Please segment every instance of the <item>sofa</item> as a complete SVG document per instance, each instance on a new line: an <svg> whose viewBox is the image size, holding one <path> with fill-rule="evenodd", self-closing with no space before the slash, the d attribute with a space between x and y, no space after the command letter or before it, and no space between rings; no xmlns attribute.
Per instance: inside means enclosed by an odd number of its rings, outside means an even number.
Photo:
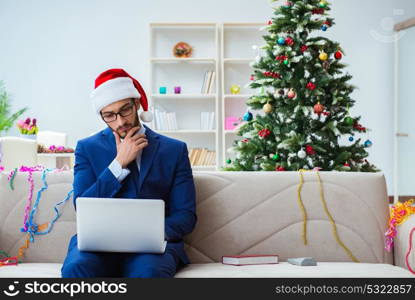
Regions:
<svg viewBox="0 0 415 300"><path fill-rule="evenodd" d="M380 173L314 172L245 172L193 171L197 195L197 224L193 232L185 238L185 245L191 264L177 271L176 278L225 277L376 277L414 277L405 267L405 257L410 229L415 226L415 215L399 227L393 252L385 251L384 239L389 217L389 206L384 175ZM60 269L66 254L70 237L76 233L76 217L71 199L59 207L61 214L48 235L35 235L34 241L25 251L21 262L16 266L0 266L0 277L60 277ZM28 173L19 173L13 178L13 191L6 173L0 173L0 249L14 256L25 242L27 233L21 232L25 207L29 192ZM70 170L45 174L48 187L41 194L35 217L35 223L42 224L50 222L55 216L55 204L64 199L72 188L73 174ZM246 254L278 254L280 263L269 265L234 266L221 264L222 255L242 255ZM312 257L317 261L317 266L301 267L287 263L287 258ZM43 184L40 172L34 172L33 179L35 187L32 202L36 199L39 190ZM415 266L415 258L413 252L409 259ZM336 228L338 240L333 232ZM331 223L327 211L333 219Z"/></svg>

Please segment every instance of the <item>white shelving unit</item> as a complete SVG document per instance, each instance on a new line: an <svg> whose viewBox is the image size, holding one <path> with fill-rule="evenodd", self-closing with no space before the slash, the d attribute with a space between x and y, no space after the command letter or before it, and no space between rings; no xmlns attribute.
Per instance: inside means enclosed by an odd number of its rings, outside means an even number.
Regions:
<svg viewBox="0 0 415 300"><path fill-rule="evenodd" d="M151 123L152 128L161 134L187 142L188 148L205 148L216 152L214 165L198 166L192 166L195 170L217 170L220 160L220 141L219 122L220 118L219 109L218 83L219 55L219 35L217 23L150 23L150 30L150 87L150 106L153 112L156 108L168 112L175 112L178 130L157 130L155 120ZM176 58L173 54L173 48L175 44L182 41L188 43L193 49L192 56L188 58ZM202 94L201 89L206 71L214 71L216 76L212 94ZM214 130L201 130L201 112L214 112ZM167 86L167 94L159 94L159 86ZM180 94L174 94L174 86L180 86L182 90Z"/></svg>
<svg viewBox="0 0 415 300"><path fill-rule="evenodd" d="M178 130L157 130L155 120L151 123L152 128L161 134L176 138L186 142L189 148L206 148L212 151L216 151L216 166L192 166L198 170L216 170L225 165L228 158L233 158L226 152L235 139L241 139L236 134L235 130L225 130L225 117L233 116L242 118L247 109L246 101L255 91L246 87L250 80L253 70L250 64L260 52L253 50L253 45L260 47L266 42L262 39L263 32L258 29L266 25L263 23L150 23L150 30L150 96L150 109L159 108L176 113ZM172 50L175 44L181 41L185 42L194 48L191 58L177 58L173 56ZM215 111L215 126L213 130L200 130L200 115L201 111ZM205 73L209 70L216 72L214 88L212 94L202 94L201 89ZM233 83L241 87L240 94L230 94L230 87ZM182 94L173 94L173 86L181 86ZM159 86L167 86L167 94L159 94Z"/></svg>
<svg viewBox="0 0 415 300"><path fill-rule="evenodd" d="M223 23L221 26L221 83L221 104L222 120L221 118L222 136L221 146L222 158L221 165L225 165L228 158L232 160L234 156L226 151L233 145L234 140L240 140L243 138L236 135L236 131L226 129L225 125L227 117L233 117L242 118L247 110L246 101L255 91L247 87L250 81L250 75L254 72L250 64L254 61L256 55L260 54L259 49L265 42L262 37L263 33L260 29L266 25L263 23ZM230 87L234 84L240 86L240 94L231 94ZM255 44L259 50L252 49ZM255 115L257 112L251 112Z"/></svg>

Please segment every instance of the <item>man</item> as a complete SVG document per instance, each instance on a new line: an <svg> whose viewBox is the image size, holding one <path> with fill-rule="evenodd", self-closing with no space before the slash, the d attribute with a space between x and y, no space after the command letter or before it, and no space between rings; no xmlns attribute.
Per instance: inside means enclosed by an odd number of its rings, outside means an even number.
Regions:
<svg viewBox="0 0 415 300"><path fill-rule="evenodd" d="M183 236L191 232L196 224L195 201L195 188L186 143L157 134L145 125L141 124L137 112L141 105L144 111L139 115L144 122L151 122L152 116L148 109L146 94L137 80L121 69L110 69L99 75L95 82L95 89L91 95L95 110L109 127L92 136L78 141L75 152L74 181L74 208L78 197L129 198L164 199L166 208L165 235L167 242L165 254L134 253L84 252L77 249L77 235L73 236L69 242L68 253L61 270L63 277L173 277L177 270L190 262L184 250Z"/></svg>

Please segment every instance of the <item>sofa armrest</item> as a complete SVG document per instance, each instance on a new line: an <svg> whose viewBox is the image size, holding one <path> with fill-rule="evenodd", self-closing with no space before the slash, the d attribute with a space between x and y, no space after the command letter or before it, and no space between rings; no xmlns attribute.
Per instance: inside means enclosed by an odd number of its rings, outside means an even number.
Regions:
<svg viewBox="0 0 415 300"><path fill-rule="evenodd" d="M394 241L394 261L395 265L407 269L405 259L409 246L409 240L411 229L415 227L415 215L411 215L406 221L397 227L397 234ZM412 269L415 269L415 234L413 234L412 243L412 250L409 256L408 260L410 265Z"/></svg>

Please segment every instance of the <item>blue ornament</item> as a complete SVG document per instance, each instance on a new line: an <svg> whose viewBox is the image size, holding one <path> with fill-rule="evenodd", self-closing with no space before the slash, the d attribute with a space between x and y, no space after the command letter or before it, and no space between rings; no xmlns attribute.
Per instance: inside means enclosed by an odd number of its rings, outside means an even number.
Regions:
<svg viewBox="0 0 415 300"><path fill-rule="evenodd" d="M285 45L285 39L282 37L278 39L277 43L280 45Z"/></svg>
<svg viewBox="0 0 415 300"><path fill-rule="evenodd" d="M321 30L323 31L327 31L328 27L328 26L324 24L324 25L321 26Z"/></svg>
<svg viewBox="0 0 415 300"><path fill-rule="evenodd" d="M368 148L372 146L373 144L370 140L366 140L364 144L365 147Z"/></svg>
<svg viewBox="0 0 415 300"><path fill-rule="evenodd" d="M249 121L248 122L252 120L253 118L253 117L252 113L248 111L248 112L245 113L243 117L244 122L245 121Z"/></svg>
<svg viewBox="0 0 415 300"><path fill-rule="evenodd" d="M355 141L354 140L354 139L351 135L349 138L350 143L351 142Z"/></svg>

